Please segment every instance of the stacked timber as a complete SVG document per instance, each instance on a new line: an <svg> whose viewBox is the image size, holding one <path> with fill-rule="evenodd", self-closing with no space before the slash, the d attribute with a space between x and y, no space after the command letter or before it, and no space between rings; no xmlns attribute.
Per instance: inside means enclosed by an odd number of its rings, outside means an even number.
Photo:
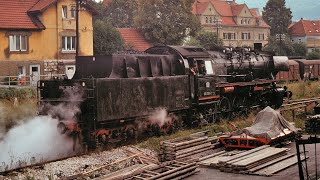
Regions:
<svg viewBox="0 0 320 180"><path fill-rule="evenodd" d="M217 137L208 137L205 132L199 132L201 133L196 133L184 138L178 138L160 142L160 151L159 155L161 163L162 162L166 161L179 160L184 160L196 155L215 148L219 145Z"/></svg>
<svg viewBox="0 0 320 180"><path fill-rule="evenodd" d="M150 168L145 168L140 172L135 174L131 174L131 175L124 178L122 179L137 179L142 180L140 179L153 180L159 179L164 180L179 179L183 179L196 173L199 172L196 162L190 163L185 163L177 161L167 161L169 162L164 162L158 165L154 166Z"/></svg>
<svg viewBox="0 0 320 180"><path fill-rule="evenodd" d="M220 169L221 171L228 172L237 173L252 174L264 176L270 176L287 168L297 163L297 158L295 153L288 153L289 149L287 148L275 148L268 145L264 145L254 149L240 152L227 152L223 151L204 157L200 159L199 165ZM301 159L305 160L308 157L302 157Z"/></svg>

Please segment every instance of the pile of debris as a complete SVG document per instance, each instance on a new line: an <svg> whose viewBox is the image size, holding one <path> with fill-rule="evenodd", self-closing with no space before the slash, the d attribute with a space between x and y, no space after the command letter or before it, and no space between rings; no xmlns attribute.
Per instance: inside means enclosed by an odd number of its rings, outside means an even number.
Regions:
<svg viewBox="0 0 320 180"><path fill-rule="evenodd" d="M264 176L271 176L276 173L281 171L297 163L297 158L295 153L289 153L289 148L275 148L268 145L264 145L254 149L242 152L236 151L227 152L223 151L206 157L201 158L199 164L203 166L215 168L222 170L220 171L228 172L246 174L252 174ZM304 160L309 157L300 157Z"/></svg>
<svg viewBox="0 0 320 180"><path fill-rule="evenodd" d="M176 160L180 160L180 161L189 159L194 158L199 158L196 156L202 153L216 148L219 147L220 143L218 143L218 137L208 137L207 135L207 131L203 131L203 132L196 133L184 138L178 138L160 142L160 150L159 157L161 162L168 161Z"/></svg>

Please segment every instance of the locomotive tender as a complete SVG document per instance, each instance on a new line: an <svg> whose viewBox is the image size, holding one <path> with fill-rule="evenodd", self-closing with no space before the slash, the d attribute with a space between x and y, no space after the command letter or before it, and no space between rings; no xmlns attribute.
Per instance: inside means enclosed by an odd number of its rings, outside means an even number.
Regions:
<svg viewBox="0 0 320 180"><path fill-rule="evenodd" d="M211 123L222 117L227 119L233 112L242 112L253 106L269 106L280 107L287 94L286 87L277 87L274 78L278 71L288 70L288 58L256 54L246 49L235 51L227 48L224 52L216 51L209 52L201 48L190 46L154 46L142 53L120 53L109 56L88 56L76 58L76 72L72 80L65 79L41 80L38 84L40 114L49 114L61 120L59 126L63 132L68 131L75 134L81 134L81 139L84 144L93 147L130 138L136 138L139 132L167 132L178 126L181 122L190 126L196 126L203 122ZM80 107L79 112L72 116L67 117L52 114L50 107L61 104L69 107L69 103ZM148 121L151 115L159 108L165 109L172 120L161 127ZM80 98L69 98L71 91L71 95L80 94Z"/></svg>

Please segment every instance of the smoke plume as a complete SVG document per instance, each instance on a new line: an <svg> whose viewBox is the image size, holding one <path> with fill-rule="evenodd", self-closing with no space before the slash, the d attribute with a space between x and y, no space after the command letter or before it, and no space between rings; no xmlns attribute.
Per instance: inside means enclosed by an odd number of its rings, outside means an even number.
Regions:
<svg viewBox="0 0 320 180"><path fill-rule="evenodd" d="M61 103L57 104L43 104L39 111L44 115L22 120L16 120L14 125L10 130L6 130L5 136L0 137L0 172L41 162L66 157L76 153L73 150L74 143L72 137L60 134L57 126L60 120L65 120L69 121L71 120L76 121L76 116L80 111L79 107L82 99L83 92L79 86L73 86L63 90L63 97L61 97ZM2 110L2 112L6 110Z"/></svg>
<svg viewBox="0 0 320 180"><path fill-rule="evenodd" d="M150 115L148 119L150 123L154 125L158 125L160 128L164 126L166 124L170 124L173 120L174 117L169 115L168 114L167 110L163 108L158 108L160 109L157 109Z"/></svg>
<svg viewBox="0 0 320 180"><path fill-rule="evenodd" d="M0 147L1 151L0 156L0 171L3 171L36 163L49 160L52 160L58 157L65 157L69 155L73 152L72 147L73 144L72 139L62 135L58 132L57 128L58 121L48 116L39 116L27 121L23 122L11 129L9 131L0 143Z"/></svg>

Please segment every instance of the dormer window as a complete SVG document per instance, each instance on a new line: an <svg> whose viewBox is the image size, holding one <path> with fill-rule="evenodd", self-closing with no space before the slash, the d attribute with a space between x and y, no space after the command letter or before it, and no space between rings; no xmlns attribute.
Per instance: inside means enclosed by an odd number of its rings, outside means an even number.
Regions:
<svg viewBox="0 0 320 180"><path fill-rule="evenodd" d="M209 11L211 11L211 8L209 8Z"/></svg>

